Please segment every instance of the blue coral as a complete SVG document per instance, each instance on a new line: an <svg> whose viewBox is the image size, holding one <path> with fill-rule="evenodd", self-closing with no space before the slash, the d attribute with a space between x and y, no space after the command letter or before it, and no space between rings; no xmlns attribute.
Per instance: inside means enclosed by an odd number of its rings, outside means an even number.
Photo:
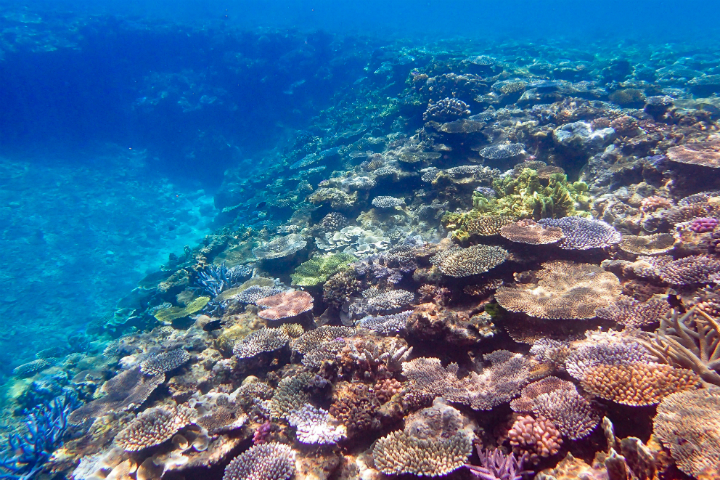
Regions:
<svg viewBox="0 0 720 480"><path fill-rule="evenodd" d="M248 278L252 275L252 268L245 265L240 265L229 268L227 268L224 263L219 265L210 265L206 266L204 271L199 272L197 282L202 288L214 297L218 295L225 290L237 286L244 280Z"/></svg>
<svg viewBox="0 0 720 480"><path fill-rule="evenodd" d="M40 473L53 452L62 445L64 435L69 427L68 416L80 404L74 392L67 392L63 395L56 397L52 400L26 413L24 424L25 433L13 433L8 436L7 444L0 455L0 479L23 480L30 480Z"/></svg>

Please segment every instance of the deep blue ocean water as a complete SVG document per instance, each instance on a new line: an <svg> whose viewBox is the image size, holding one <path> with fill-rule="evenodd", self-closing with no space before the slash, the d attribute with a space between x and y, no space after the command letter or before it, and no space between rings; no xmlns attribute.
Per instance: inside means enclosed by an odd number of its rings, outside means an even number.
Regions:
<svg viewBox="0 0 720 480"><path fill-rule="evenodd" d="M716 47L720 40L720 3L705 1L365 1L122 1L48 0L28 2L0 1L0 307L0 374L7 376L16 365L33 359L37 351L53 346L80 348L100 334L115 305L145 276L216 228L220 210L262 193L257 191L219 192L225 169L241 167L241 175L250 178L262 169L273 168L272 156L315 119L337 93L360 87L368 74L365 67L379 48L394 42L420 50L426 45L457 45L470 38L476 53L490 53L493 45L513 42L530 57L543 46L553 45L580 59L632 56L650 51L695 54ZM248 224L256 220L259 212L244 207Z"/></svg>

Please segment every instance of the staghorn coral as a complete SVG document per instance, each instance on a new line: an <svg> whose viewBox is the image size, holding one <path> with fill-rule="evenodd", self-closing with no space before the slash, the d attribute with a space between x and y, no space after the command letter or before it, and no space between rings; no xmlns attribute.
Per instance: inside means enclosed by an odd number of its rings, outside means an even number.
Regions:
<svg viewBox="0 0 720 480"><path fill-rule="evenodd" d="M525 416L519 415L508 432L508 439L514 453L536 465L541 458L545 458L555 455L559 450L562 443L562 439L560 433L552 422L543 417L535 418L530 415Z"/></svg>
<svg viewBox="0 0 720 480"><path fill-rule="evenodd" d="M337 425L337 420L332 417L329 412L313 406L309 404L305 404L300 409L290 412L287 416L288 423L296 428L296 437L301 443L310 444L335 444L347 436L347 428L343 425Z"/></svg>
<svg viewBox="0 0 720 480"><path fill-rule="evenodd" d="M626 405L637 406L658 404L666 395L694 388L699 383L699 377L690 370L678 369L668 365L639 363L634 363L627 365L612 365L600 364L587 369L583 374L581 381L582 386L587 392L607 400Z"/></svg>
<svg viewBox="0 0 720 480"><path fill-rule="evenodd" d="M481 466L467 464L466 466L475 477L481 480L521 480L523 477L523 469L524 457L516 458L513 452L507 455L497 448L493 450L484 450L479 443L476 447Z"/></svg>
<svg viewBox="0 0 720 480"><path fill-rule="evenodd" d="M197 283L214 297L226 290L237 286L245 279L251 276L253 272L252 268L245 265L237 265L228 269L223 262L221 265L207 265L204 270L199 272Z"/></svg>
<svg viewBox="0 0 720 480"><path fill-rule="evenodd" d="M287 480L295 474L295 452L287 445L273 442L254 445L230 462L225 469L223 480Z"/></svg>
<svg viewBox="0 0 720 480"><path fill-rule="evenodd" d="M666 253L673 249L675 242L675 238L672 234L664 233L638 236L634 235L623 235L622 240L619 245L620 249L628 253L639 255L656 255Z"/></svg>
<svg viewBox="0 0 720 480"><path fill-rule="evenodd" d="M670 451L680 470L689 475L697 476L707 469L716 469L720 463L720 388L693 390L675 393L665 397L658 407L656 416L654 420L653 432Z"/></svg>
<svg viewBox="0 0 720 480"><path fill-rule="evenodd" d="M189 360L190 360L190 355L185 349L177 349L170 351L161 353L153 356L141 363L141 372L148 375L159 375L175 369Z"/></svg>
<svg viewBox="0 0 720 480"><path fill-rule="evenodd" d="M589 264L578 264L566 261L544 262L542 270L536 273L537 283L500 286L495 295L497 302L505 309L514 312L521 312L533 317L545 319L588 319L596 316L595 309L609 305L615 301L621 290L618 278L614 275L597 266Z"/></svg>
<svg viewBox="0 0 720 480"><path fill-rule="evenodd" d="M660 320L660 327L656 332L646 333L637 339L647 350L665 363L692 370L700 376L704 382L720 386L720 325L717 320L698 308L694 307L682 316L675 309Z"/></svg>
<svg viewBox="0 0 720 480"><path fill-rule="evenodd" d="M270 352L278 350L282 348L290 342L290 338L284 329L280 328L264 328L251 333L241 340L237 342L233 348L233 354L239 358L250 358L264 352Z"/></svg>
<svg viewBox="0 0 720 480"><path fill-rule="evenodd" d="M701 166L713 168L720 168L720 140L714 139L709 141L703 142L689 143L684 145L676 146L669 148L667 154L667 158L674 162Z"/></svg>
<svg viewBox="0 0 720 480"><path fill-rule="evenodd" d="M80 424L91 418L102 416L110 412L120 412L139 407L159 385L165 381L165 375L144 375L138 367L125 371L105 382L100 390L107 395L84 405L71 413L68 419L72 424Z"/></svg>
<svg viewBox="0 0 720 480"><path fill-rule="evenodd" d="M269 260L278 259L290 256L305 248L307 244L307 240L300 234L292 234L282 237L277 237L266 243L251 250L257 259L264 260Z"/></svg>
<svg viewBox="0 0 720 480"><path fill-rule="evenodd" d="M405 419L405 430L393 432L377 441L373 450L373 457L376 467L385 474L395 474L408 473L420 476L440 476L445 475L461 467L471 453L473 433L469 427L464 425L465 421L459 411L445 404L440 400L436 400L433 406L419 411Z"/></svg>
<svg viewBox="0 0 720 480"><path fill-rule="evenodd" d="M565 238L558 245L560 248L570 250L584 250L596 248L604 248L618 243L622 240L622 235L610 225L600 220L590 219L574 216L555 219L542 219L537 222L545 227L556 227L561 229Z"/></svg>
<svg viewBox="0 0 720 480"><path fill-rule="evenodd" d="M308 293L304 291L294 290L290 290L268 297L257 300L256 304L264 309L257 313L259 317L268 320L281 320L291 318L312 310L313 306L313 297Z"/></svg>
<svg viewBox="0 0 720 480"><path fill-rule="evenodd" d="M536 245L550 244L559 242L565 237L561 229L557 227L546 227L535 222L533 220L525 219L512 224L503 226L500 230L501 236L513 242Z"/></svg>
<svg viewBox="0 0 720 480"><path fill-rule="evenodd" d="M343 253L328 254L316 256L298 266L293 274L291 274L292 281L292 285L304 287L319 285L327 281L329 277L346 267L352 262L356 260L354 256Z"/></svg>
<svg viewBox="0 0 720 480"><path fill-rule="evenodd" d="M491 361L491 366L484 368L481 373L472 372L466 377L458 378L459 365L453 363L444 368L439 359L422 357L402 364L403 373L410 381L410 388L420 393L444 398L449 401L468 405L477 410L488 410L500 404L510 401L530 379L530 363L524 356L503 350L499 350L485 355L485 359Z"/></svg>
<svg viewBox="0 0 720 480"><path fill-rule="evenodd" d="M501 247L482 245L476 245L466 248L462 248L454 246L432 257L431 262L439 268L443 274L454 277L466 277L484 273L505 261L508 257L508 252Z"/></svg>
<svg viewBox="0 0 720 480"><path fill-rule="evenodd" d="M597 316L604 319L614 321L625 326L638 328L658 323L662 317L669 313L671 307L668 302L666 296L657 295L652 297L647 302L641 302L622 294L614 304L596 309Z"/></svg>
<svg viewBox="0 0 720 480"><path fill-rule="evenodd" d="M124 429L115 437L115 443L121 448L127 451L137 451L160 444L168 440L176 433L191 422L191 410L185 407L180 407L166 409L161 407L151 408L141 413Z"/></svg>

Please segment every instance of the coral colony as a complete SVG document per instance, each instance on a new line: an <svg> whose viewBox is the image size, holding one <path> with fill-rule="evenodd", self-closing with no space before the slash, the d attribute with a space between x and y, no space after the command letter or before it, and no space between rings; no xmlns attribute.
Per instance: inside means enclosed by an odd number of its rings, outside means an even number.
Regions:
<svg viewBox="0 0 720 480"><path fill-rule="evenodd" d="M224 226L182 257L173 257L154 282L143 283L145 303L128 315L117 314L100 353L34 360L15 369L17 381L34 382L23 394L38 396L62 383L78 393L56 398L16 418L25 420L5 438L0 479L38 479L40 472L81 480L162 478L254 480L426 477L494 480L720 478L720 136L715 118L720 77L696 62L636 54L631 68L617 59L579 60L573 52L548 49L540 59L516 46L480 52L459 45L418 49L408 61L406 47L385 47L382 66L374 56L366 61L370 79L336 97L311 132L299 132L293 145L276 149L269 172L251 178L228 174L225 184ZM262 221L248 225L238 214L249 209L262 210ZM241 189L256 192L250 201L231 196Z"/></svg>

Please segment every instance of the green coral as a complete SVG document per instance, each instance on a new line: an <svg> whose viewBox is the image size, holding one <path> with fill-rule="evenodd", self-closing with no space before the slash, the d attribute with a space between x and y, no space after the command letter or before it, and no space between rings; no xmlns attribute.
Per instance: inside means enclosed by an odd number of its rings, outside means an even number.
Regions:
<svg viewBox="0 0 720 480"><path fill-rule="evenodd" d="M185 317L198 312L204 308L211 299L208 297L203 296L195 299L183 308L174 306L157 310L154 314L155 318L162 323L169 324L174 320Z"/></svg>
<svg viewBox="0 0 720 480"><path fill-rule="evenodd" d="M496 198L487 198L479 192L474 192L473 197L474 209L479 212L494 215L501 215L519 218L533 218L537 220L543 218L557 218L576 215L587 215L586 210L591 202L587 185L583 182L569 183L565 174L559 173L552 174L545 178L541 178L536 170L526 168L516 177L509 176L496 179L493 183L493 187L497 195Z"/></svg>
<svg viewBox="0 0 720 480"><path fill-rule="evenodd" d="M353 256L345 253L336 253L334 254L328 254L314 257L298 266L295 271L291 276L293 286L315 286L325 282L333 275L338 272L352 262L357 259Z"/></svg>

